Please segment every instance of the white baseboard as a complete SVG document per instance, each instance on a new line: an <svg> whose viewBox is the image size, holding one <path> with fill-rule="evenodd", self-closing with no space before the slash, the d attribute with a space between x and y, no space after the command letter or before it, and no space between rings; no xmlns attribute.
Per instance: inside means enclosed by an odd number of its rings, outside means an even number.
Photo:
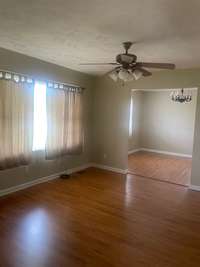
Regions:
<svg viewBox="0 0 200 267"><path fill-rule="evenodd" d="M70 169L69 169L65 172L68 174L70 174L84 170L88 168L93 167L106 170L111 171L122 174L126 174L128 171L128 169L124 170L119 168L111 167L112 166L103 165L95 163L90 163L77 167Z"/></svg>
<svg viewBox="0 0 200 267"><path fill-rule="evenodd" d="M141 148L142 151L144 151L158 153L169 155L179 156L181 157L185 157L192 158L192 155L190 154L185 154L172 152L160 150L150 149L145 148Z"/></svg>
<svg viewBox="0 0 200 267"><path fill-rule="evenodd" d="M84 170L93 166L92 163L88 163L74 168L69 169L64 173L70 174Z"/></svg>
<svg viewBox="0 0 200 267"><path fill-rule="evenodd" d="M32 181L15 186L10 187L2 190L0 190L0 197L26 188L42 183L58 178L61 174L70 174L84 170L91 167L95 167L97 168L106 170L111 171L122 174L126 174L128 171L129 170L125 170L108 166L103 165L94 163L89 163L80 166L69 169L68 169L65 171L64 171L47 176L40 178L36 179Z"/></svg>
<svg viewBox="0 0 200 267"><path fill-rule="evenodd" d="M131 153L128 152L128 154L130 154L140 151L144 151L156 153L170 155L184 157L192 158L192 155L190 154L185 154L172 152L160 150L152 149L144 148L141 148L137 149L130 151Z"/></svg>
<svg viewBox="0 0 200 267"><path fill-rule="evenodd" d="M142 150L140 149L142 148L138 148L138 149L129 150L128 153L128 155L135 153Z"/></svg>
<svg viewBox="0 0 200 267"><path fill-rule="evenodd" d="M189 189L196 191L200 191L200 186L194 185L189 185Z"/></svg>
<svg viewBox="0 0 200 267"><path fill-rule="evenodd" d="M36 179L32 181L15 186L10 187L6 189L0 190L0 196L6 195L23 189L33 186L37 184L43 183L57 178L62 174L67 172L60 172L55 174L54 174L40 178Z"/></svg>
<svg viewBox="0 0 200 267"><path fill-rule="evenodd" d="M127 174L128 170L126 169L122 169L109 166L105 165L97 164L96 163L92 163L92 167L93 167L106 170L122 174Z"/></svg>
<svg viewBox="0 0 200 267"><path fill-rule="evenodd" d="M80 171L88 168L92 166L91 163L87 163L89 164L81 165L81 166L70 169L57 173L51 175L36 179L32 181L15 186L10 187L2 190L0 190L0 196L2 196L18 191L35 185L49 181L57 178L62 174L72 174L72 173Z"/></svg>

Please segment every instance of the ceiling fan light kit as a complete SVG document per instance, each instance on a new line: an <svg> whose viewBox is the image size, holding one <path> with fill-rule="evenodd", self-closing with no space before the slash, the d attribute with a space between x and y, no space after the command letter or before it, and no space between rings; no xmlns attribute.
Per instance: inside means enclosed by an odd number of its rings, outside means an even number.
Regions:
<svg viewBox="0 0 200 267"><path fill-rule="evenodd" d="M131 47L133 43L131 42L124 42L123 44L125 51L125 53L119 54L116 56L116 62L110 63L92 63L80 64L83 65L114 65L116 66L113 70L108 73L109 77L116 82L120 79L124 82L132 81L133 79L137 80L141 78L142 76L146 77L151 75L153 74L144 68L149 68L170 69L175 69L175 65L174 64L166 63L153 63L141 62L137 62L137 56L133 54L128 53L128 51Z"/></svg>
<svg viewBox="0 0 200 267"><path fill-rule="evenodd" d="M135 79L136 80L137 80L142 77L143 73L138 70L134 70L133 72L122 68L118 71L114 70L112 71L108 74L110 78L114 80L116 83L118 80L119 79L125 82L132 81Z"/></svg>
<svg viewBox="0 0 200 267"><path fill-rule="evenodd" d="M135 69L133 73L132 73L135 79L136 80L140 79L142 76L143 75L142 72L136 69L136 71Z"/></svg>
<svg viewBox="0 0 200 267"><path fill-rule="evenodd" d="M116 82L118 81L118 72L115 70L112 71L108 74L110 78Z"/></svg>
<svg viewBox="0 0 200 267"><path fill-rule="evenodd" d="M128 70L121 68L118 74L119 79L120 79L125 82L130 81L134 80L133 79L133 75Z"/></svg>

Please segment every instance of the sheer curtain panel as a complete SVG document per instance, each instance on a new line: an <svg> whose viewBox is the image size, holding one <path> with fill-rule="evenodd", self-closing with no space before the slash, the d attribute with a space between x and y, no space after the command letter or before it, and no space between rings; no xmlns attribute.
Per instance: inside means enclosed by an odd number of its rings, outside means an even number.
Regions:
<svg viewBox="0 0 200 267"><path fill-rule="evenodd" d="M27 164L30 162L30 158L32 151L32 147L33 119L33 84L23 83L17 83L11 80L0 80L0 168L1 170Z"/></svg>
<svg viewBox="0 0 200 267"><path fill-rule="evenodd" d="M63 155L72 154L81 154L83 147L83 132L82 99L83 97L82 92L74 90L63 90L52 88L47 88L47 130L46 153L46 159L53 159L59 157Z"/></svg>

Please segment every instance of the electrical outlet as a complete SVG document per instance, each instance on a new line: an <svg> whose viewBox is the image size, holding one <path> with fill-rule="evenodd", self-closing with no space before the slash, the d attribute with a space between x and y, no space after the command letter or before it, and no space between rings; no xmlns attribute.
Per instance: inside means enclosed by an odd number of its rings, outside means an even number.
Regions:
<svg viewBox="0 0 200 267"><path fill-rule="evenodd" d="M108 158L107 157L107 154L105 152L103 155L104 159Z"/></svg>

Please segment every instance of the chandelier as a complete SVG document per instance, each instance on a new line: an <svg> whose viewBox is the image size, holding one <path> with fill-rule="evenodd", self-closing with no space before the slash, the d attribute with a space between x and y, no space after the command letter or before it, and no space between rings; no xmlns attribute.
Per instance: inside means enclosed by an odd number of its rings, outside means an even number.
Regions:
<svg viewBox="0 0 200 267"><path fill-rule="evenodd" d="M124 82L126 82L134 80L134 79L137 80L143 76L141 75L143 75L141 71L137 70L132 71L128 69L122 68L121 68L117 70L113 70L113 71L109 73L110 78L112 78L115 82L119 79L123 81Z"/></svg>
<svg viewBox="0 0 200 267"><path fill-rule="evenodd" d="M171 97L172 101L178 102L181 103L187 103L191 101L192 99L192 94L190 93L188 94L184 92L184 89L181 89L181 92L175 91L171 93Z"/></svg>

